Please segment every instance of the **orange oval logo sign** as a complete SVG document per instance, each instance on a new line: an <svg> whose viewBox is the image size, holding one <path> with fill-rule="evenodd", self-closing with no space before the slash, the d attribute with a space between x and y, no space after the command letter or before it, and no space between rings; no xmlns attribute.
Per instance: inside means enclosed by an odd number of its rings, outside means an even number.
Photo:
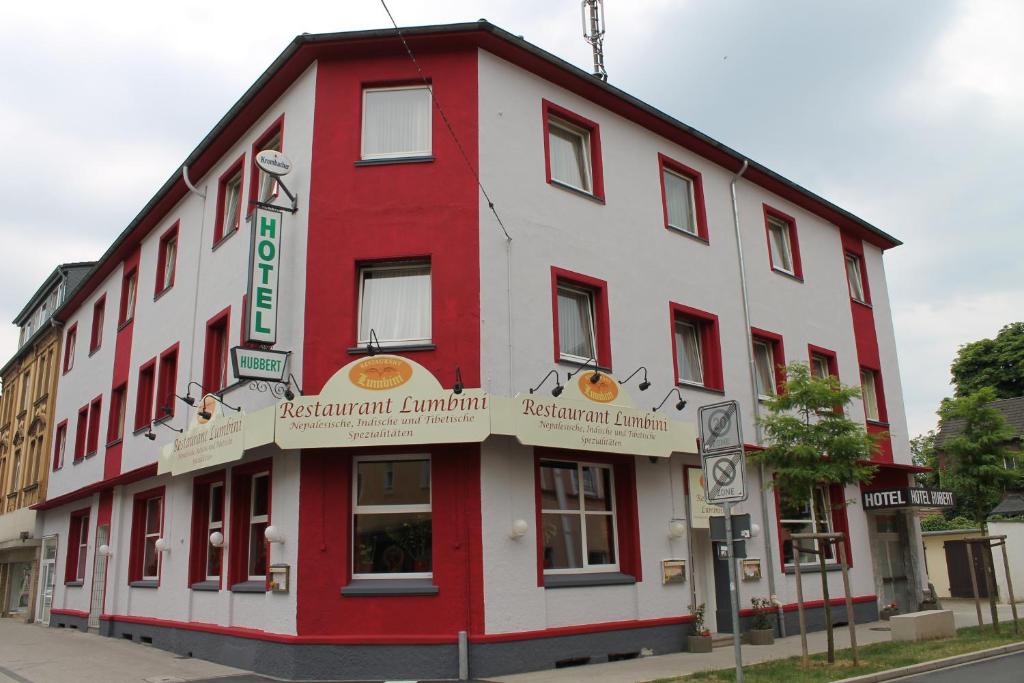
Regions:
<svg viewBox="0 0 1024 683"><path fill-rule="evenodd" d="M367 358L355 364L349 372L349 380L357 387L372 390L388 390L396 388L408 382L413 372L412 366L400 358L393 357Z"/></svg>
<svg viewBox="0 0 1024 683"><path fill-rule="evenodd" d="M619 391L617 383L604 374L600 374L597 382L593 382L592 379L595 374L594 372L588 372L580 375L578 382L578 386L582 394L590 400L601 403L608 403L617 398Z"/></svg>

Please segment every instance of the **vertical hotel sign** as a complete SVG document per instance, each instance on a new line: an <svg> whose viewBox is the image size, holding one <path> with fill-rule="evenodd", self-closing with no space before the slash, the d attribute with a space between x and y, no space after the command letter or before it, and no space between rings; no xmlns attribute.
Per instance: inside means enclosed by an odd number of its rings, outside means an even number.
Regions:
<svg viewBox="0 0 1024 683"><path fill-rule="evenodd" d="M247 302L246 342L269 345L276 343L277 333L277 322L282 213L259 205L252 214L252 236L250 250L249 275Z"/></svg>

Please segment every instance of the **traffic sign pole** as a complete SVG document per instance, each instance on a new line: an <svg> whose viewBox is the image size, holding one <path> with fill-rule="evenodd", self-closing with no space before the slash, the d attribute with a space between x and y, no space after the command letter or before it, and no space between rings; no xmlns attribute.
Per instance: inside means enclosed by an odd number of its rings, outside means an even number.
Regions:
<svg viewBox="0 0 1024 683"><path fill-rule="evenodd" d="M740 640L737 571L732 529L732 505L729 501L723 504L728 558L728 570L730 590L730 601L736 671L736 683L743 683L743 669L741 644Z"/></svg>

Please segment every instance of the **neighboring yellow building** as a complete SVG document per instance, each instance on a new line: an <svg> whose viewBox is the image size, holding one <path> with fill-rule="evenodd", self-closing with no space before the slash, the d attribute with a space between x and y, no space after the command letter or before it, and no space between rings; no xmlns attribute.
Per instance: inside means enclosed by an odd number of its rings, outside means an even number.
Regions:
<svg viewBox="0 0 1024 683"><path fill-rule="evenodd" d="M45 499L47 479L53 452L53 412L59 372L63 362L63 331L50 323L52 314L92 267L93 263L75 263L58 266L14 320L20 331L18 351L0 370L2 389L0 396L0 616L21 616L31 621L34 610L31 601L38 572L41 540L36 533L36 512L29 507Z"/></svg>

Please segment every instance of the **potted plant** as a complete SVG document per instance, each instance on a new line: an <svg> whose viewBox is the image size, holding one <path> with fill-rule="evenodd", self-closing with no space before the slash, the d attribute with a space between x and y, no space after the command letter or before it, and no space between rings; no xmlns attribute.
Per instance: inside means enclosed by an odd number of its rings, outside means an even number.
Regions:
<svg viewBox="0 0 1024 683"><path fill-rule="evenodd" d="M712 641L709 630L705 626L704 620L706 605L702 603L694 608L692 606L690 612L692 627L692 633L688 637L688 651L696 653L710 653L712 650Z"/></svg>
<svg viewBox="0 0 1024 683"><path fill-rule="evenodd" d="M751 599L753 617L751 628L747 633L747 642L751 645L770 645L774 643L776 602L772 599L755 597Z"/></svg>
<svg viewBox="0 0 1024 683"><path fill-rule="evenodd" d="M882 620L889 620L891 616L895 615L899 613L899 608L896 602L892 602L888 604L883 606L881 610L879 615Z"/></svg>

